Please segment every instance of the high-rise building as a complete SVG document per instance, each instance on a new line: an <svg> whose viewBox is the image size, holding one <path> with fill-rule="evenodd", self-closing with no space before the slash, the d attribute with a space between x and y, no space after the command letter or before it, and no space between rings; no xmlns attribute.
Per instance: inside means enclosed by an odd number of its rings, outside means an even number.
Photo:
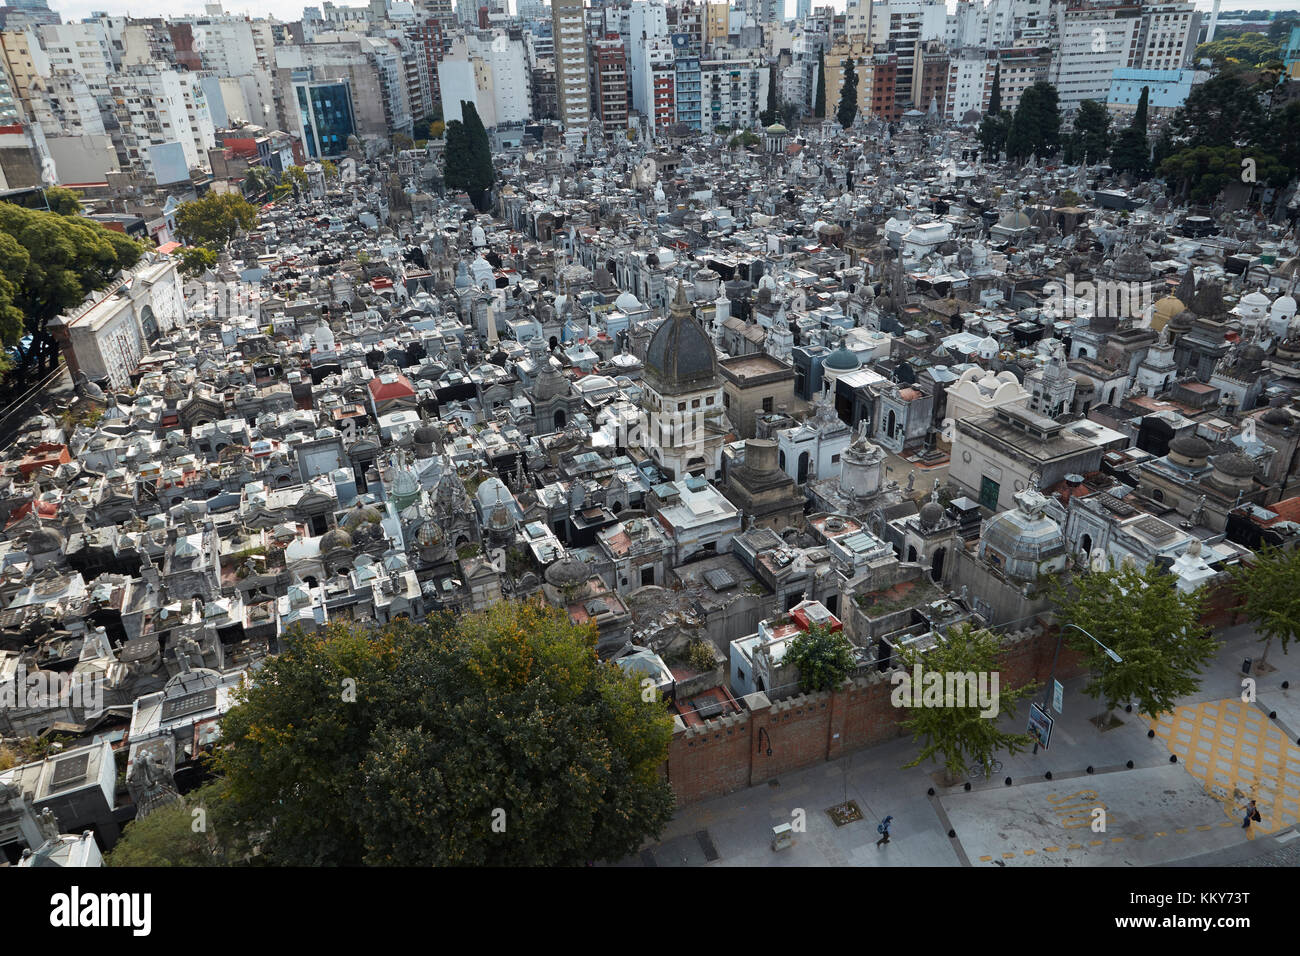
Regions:
<svg viewBox="0 0 1300 956"><path fill-rule="evenodd" d="M1107 95L1115 69L1139 68L1142 59L1139 44L1143 23L1142 8L1136 4L1129 6L1099 3L1078 2L1055 7L1058 47L1052 59L1049 80L1058 90L1060 109L1065 113L1074 112L1085 98L1103 102Z"/></svg>
<svg viewBox="0 0 1300 956"><path fill-rule="evenodd" d="M628 113L627 78L627 61L622 40L616 33L594 44L595 86L597 112L606 135L618 136L626 134Z"/></svg>
<svg viewBox="0 0 1300 956"><path fill-rule="evenodd" d="M644 115L650 114L653 86L650 65L650 52L655 46L655 41L668 36L667 10L664 4L658 0L633 0L628 15L628 75L631 87L631 107Z"/></svg>
<svg viewBox="0 0 1300 956"><path fill-rule="evenodd" d="M349 139L356 131L350 82L346 79L315 81L303 79L293 81L292 86L294 101L297 107L295 112L296 128L308 156L314 159L340 156L346 151Z"/></svg>
<svg viewBox="0 0 1300 956"><path fill-rule="evenodd" d="M569 130L587 129L591 119L591 103L583 0L552 0L552 16L557 94L561 122Z"/></svg>

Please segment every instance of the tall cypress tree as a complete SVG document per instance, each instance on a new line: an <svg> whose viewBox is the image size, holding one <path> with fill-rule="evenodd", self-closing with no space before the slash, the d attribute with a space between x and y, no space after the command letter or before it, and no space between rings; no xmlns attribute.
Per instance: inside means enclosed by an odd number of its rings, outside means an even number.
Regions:
<svg viewBox="0 0 1300 956"><path fill-rule="evenodd" d="M989 106L987 112L988 115L995 116L1001 112L1000 67L1000 63L995 64L995 71L992 90L990 94Z"/></svg>
<svg viewBox="0 0 1300 956"><path fill-rule="evenodd" d="M760 115L760 120L763 126L766 127L776 123L779 115L776 90L777 82L777 74L776 67L773 63L769 69L767 107Z"/></svg>
<svg viewBox="0 0 1300 956"><path fill-rule="evenodd" d="M853 60L850 56L844 61L841 93L836 116L842 127L847 130L852 124L856 116L858 107L857 97L858 81Z"/></svg>
<svg viewBox="0 0 1300 956"><path fill-rule="evenodd" d="M1146 131L1148 107L1148 87L1143 87L1137 108L1130 126L1117 137L1111 156L1111 165L1116 172L1128 172L1143 178L1150 170L1150 148Z"/></svg>
<svg viewBox="0 0 1300 956"><path fill-rule="evenodd" d="M818 77L814 108L814 116L819 119L825 118L826 112L825 65L824 50L819 50L818 59Z"/></svg>
<svg viewBox="0 0 1300 956"><path fill-rule="evenodd" d="M1148 118L1148 101L1149 87L1144 86L1141 92L1139 101L1133 121L1133 127L1141 131L1145 134L1147 128Z"/></svg>
<svg viewBox="0 0 1300 956"><path fill-rule="evenodd" d="M444 179L448 188L465 190L478 209L485 209L488 199L487 191L492 188L495 178L488 135L474 104L469 101L461 101L462 120L448 123L445 130L444 167Z"/></svg>

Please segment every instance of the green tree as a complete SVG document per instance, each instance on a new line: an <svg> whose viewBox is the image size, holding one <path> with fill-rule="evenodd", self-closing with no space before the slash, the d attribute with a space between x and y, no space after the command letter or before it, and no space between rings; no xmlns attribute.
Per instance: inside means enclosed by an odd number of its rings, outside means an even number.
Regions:
<svg viewBox="0 0 1300 956"><path fill-rule="evenodd" d="M1132 122L1133 126L1145 132L1148 127L1149 95L1150 88L1145 85L1142 89Z"/></svg>
<svg viewBox="0 0 1300 956"><path fill-rule="evenodd" d="M824 50L819 50L817 68L818 77L814 105L814 116L818 119L823 119L826 114L826 94Z"/></svg>
<svg viewBox="0 0 1300 956"><path fill-rule="evenodd" d="M57 360L57 345L46 329L49 320L82 302L88 294L112 282L121 270L135 265L145 250L139 242L83 217L29 209L8 203L0 203L0 343L14 346L26 331L33 337L30 345L22 351L19 363L25 370L34 363L42 374Z"/></svg>
<svg viewBox="0 0 1300 956"><path fill-rule="evenodd" d="M50 211L63 216L81 215L82 211L82 194L77 191L58 186L52 186L44 190L45 199Z"/></svg>
<svg viewBox="0 0 1300 956"><path fill-rule="evenodd" d="M245 858L247 848L238 828L231 824L224 800L225 782L217 779L186 795L181 801L153 811L147 817L130 822L125 827L119 840L104 861L108 867L220 866L237 864ZM203 827L196 831L195 824L201 818ZM201 816L194 815L196 810L202 810Z"/></svg>
<svg viewBox="0 0 1300 956"><path fill-rule="evenodd" d="M765 128L776 123L779 116L779 110L777 98L777 74L776 67L773 63L769 68L768 87L766 102L766 108L760 115L760 123Z"/></svg>
<svg viewBox="0 0 1300 956"><path fill-rule="evenodd" d="M1176 111L1169 124L1171 136L1176 148L1204 146L1220 147L1231 146L1243 147L1260 140L1267 127L1267 116L1258 94L1240 70L1227 69L1221 71L1204 83L1193 86L1184 105Z"/></svg>
<svg viewBox="0 0 1300 956"><path fill-rule="evenodd" d="M178 252L181 260L180 270L185 277L193 278L215 267L218 260L218 254L210 249L200 246L184 247Z"/></svg>
<svg viewBox="0 0 1300 956"><path fill-rule="evenodd" d="M1007 132L1006 149L1009 158L1015 161L1024 161L1033 156L1041 157L1051 154L1058 146L1061 119L1057 91L1048 81L1038 80L1023 92Z"/></svg>
<svg viewBox="0 0 1300 956"><path fill-rule="evenodd" d="M199 199L181 204L176 211L176 222L181 235L192 245L201 245L220 252L241 230L248 231L257 225L257 209L241 196L233 193L223 194L210 193ZM291 178L291 171L299 167L290 167L285 173L286 178Z"/></svg>
<svg viewBox="0 0 1300 956"><path fill-rule="evenodd" d="M594 627L572 625L564 611L538 604L502 602L479 614L434 616L425 623L399 622L378 631L362 626L334 626L325 637L304 637L267 665L222 723L227 747L218 760L227 778L232 812L248 833L259 833L261 857L271 864L474 865L569 865L622 858L663 827L672 814L673 794L660 774L672 733L672 721L662 703L616 665L596 658Z"/></svg>
<svg viewBox="0 0 1300 956"><path fill-rule="evenodd" d="M848 57L843 62L841 93L836 116L842 127L847 130L852 124L856 116L858 108L858 80L854 63L852 57Z"/></svg>
<svg viewBox="0 0 1300 956"><path fill-rule="evenodd" d="M1285 185L1294 172L1271 155L1258 151L1244 151L1238 148L1201 146L1179 150L1164 160L1157 171L1167 182L1179 184L1179 190L1194 203L1211 203L1224 188L1231 184L1243 181L1243 161L1253 161L1256 182L1277 186Z"/></svg>
<svg viewBox="0 0 1300 956"><path fill-rule="evenodd" d="M285 169L282 177L283 181L292 185L296 185L300 188L306 188L308 184L308 177L304 168L297 165L293 165Z"/></svg>
<svg viewBox="0 0 1300 956"><path fill-rule="evenodd" d="M1209 58L1219 67L1236 63L1249 67L1258 67L1281 58L1281 43L1257 32L1248 32L1201 44L1195 49L1195 60Z"/></svg>
<svg viewBox="0 0 1300 956"><path fill-rule="evenodd" d="M1017 702L1035 692L1033 683L1010 689L993 683L999 676L998 639L990 632L964 623L950 628L942 640L923 654L910 647L901 648L899 656L909 684L896 679L893 700L896 706L907 707L908 716L902 724L921 745L916 759L904 766L913 768L926 760L942 760L947 780L954 781L973 770L988 771L999 751L1014 755L1032 745L1033 739L1028 733L1000 730L998 718L1004 714L1014 716ZM979 703L978 682L982 674L996 711ZM920 666L921 687L912 686ZM973 686L965 675L973 675L977 680Z"/></svg>
<svg viewBox="0 0 1300 956"><path fill-rule="evenodd" d="M496 181L488 136L474 104L468 101L461 101L462 121L453 121L447 125L444 155L444 180L449 189L466 191L476 208L482 211L488 207L489 199L488 192Z"/></svg>
<svg viewBox="0 0 1300 956"><path fill-rule="evenodd" d="M1000 79L1000 63L996 63L992 87L987 112L987 116L998 116L1002 113Z"/></svg>
<svg viewBox="0 0 1300 956"><path fill-rule="evenodd" d="M784 658L798 669L801 690L809 692L830 690L837 687L853 673L856 667L853 645L842 632L831 631L827 626L813 626L809 631L800 633L791 640Z"/></svg>
<svg viewBox="0 0 1300 956"><path fill-rule="evenodd" d="M1100 161L1109 154L1111 145L1109 118L1104 105L1094 100L1083 100L1075 117L1069 147L1074 158L1066 161L1074 163L1092 164Z"/></svg>
<svg viewBox="0 0 1300 956"><path fill-rule="evenodd" d="M1150 148L1147 136L1147 124L1149 87L1144 86L1132 122L1118 137L1111 154L1111 167L1118 172L1127 172L1137 176L1145 176L1150 170Z"/></svg>
<svg viewBox="0 0 1300 956"><path fill-rule="evenodd" d="M977 136L987 159L992 162L996 162L1006 146L1012 119L1012 114L1006 110L999 113L986 115L982 120Z"/></svg>
<svg viewBox="0 0 1300 956"><path fill-rule="evenodd" d="M272 191L279 183L279 177L272 168L259 165L249 167L246 173L244 183L245 192L254 197L261 197Z"/></svg>
<svg viewBox="0 0 1300 956"><path fill-rule="evenodd" d="M1279 641L1285 654L1300 628L1300 549L1284 550L1266 546L1248 563L1239 564L1230 569L1234 589L1243 601L1245 613L1265 645L1259 663L1265 665L1273 640Z"/></svg>
<svg viewBox="0 0 1300 956"><path fill-rule="evenodd" d="M1055 582L1052 592L1058 622L1081 628L1122 657L1122 663L1115 663L1095 642L1074 627L1066 628L1066 644L1083 654L1092 671L1084 692L1095 699L1104 700L1108 711L1123 701L1132 701L1142 714L1157 716L1172 709L1178 698L1195 692L1200 684L1198 676L1214 656L1217 645L1200 621L1204 603L1202 593L1187 594L1175 587L1175 579L1155 564L1140 569L1127 563L1118 569L1075 574L1069 582Z"/></svg>
<svg viewBox="0 0 1300 956"><path fill-rule="evenodd" d="M324 175L327 180L332 180L339 177L339 170L336 164L329 159L325 159L320 162Z"/></svg>
<svg viewBox="0 0 1300 956"><path fill-rule="evenodd" d="M395 132L391 138L392 146L395 151L399 151L411 149L414 144L414 139L409 135L402 132Z"/></svg>

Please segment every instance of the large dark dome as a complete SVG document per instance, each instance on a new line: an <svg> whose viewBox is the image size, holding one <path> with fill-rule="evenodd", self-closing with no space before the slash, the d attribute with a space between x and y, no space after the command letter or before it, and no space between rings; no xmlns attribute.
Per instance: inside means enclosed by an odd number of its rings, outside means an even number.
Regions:
<svg viewBox="0 0 1300 956"><path fill-rule="evenodd" d="M1193 435L1187 435L1170 441L1169 451L1190 460L1205 459L1211 452L1211 446L1203 440Z"/></svg>
<svg viewBox="0 0 1300 956"><path fill-rule="evenodd" d="M1255 462L1247 456L1238 452L1230 452L1216 457L1213 466L1223 474L1235 478L1248 478L1254 475L1256 468Z"/></svg>
<svg viewBox="0 0 1300 956"><path fill-rule="evenodd" d="M716 378L716 361L713 345L704 329L692 314L684 293L684 283L679 283L671 308L671 315L655 332L648 344L643 375L649 385L660 394L674 394L706 387Z"/></svg>

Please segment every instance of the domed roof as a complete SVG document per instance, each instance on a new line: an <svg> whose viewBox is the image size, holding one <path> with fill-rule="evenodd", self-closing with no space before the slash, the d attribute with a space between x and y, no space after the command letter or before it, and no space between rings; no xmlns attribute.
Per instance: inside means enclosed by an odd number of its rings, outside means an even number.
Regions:
<svg viewBox="0 0 1300 956"><path fill-rule="evenodd" d="M418 427L413 434L413 440L415 444L426 445L432 445L436 443L438 439L438 431L431 425L427 423Z"/></svg>
<svg viewBox="0 0 1300 956"><path fill-rule="evenodd" d="M546 582L556 587L562 587L580 584L586 581L590 575L589 570L584 562L571 554L566 554L563 558L547 567L544 573Z"/></svg>
<svg viewBox="0 0 1300 956"><path fill-rule="evenodd" d="M1244 295L1240 300L1239 305L1253 308L1258 310L1263 309L1267 309L1271 304L1269 298L1257 290Z"/></svg>
<svg viewBox="0 0 1300 956"><path fill-rule="evenodd" d="M62 536L56 529L42 525L32 532L27 539L26 550L29 554L42 554L53 551L62 551L64 547L64 540Z"/></svg>
<svg viewBox="0 0 1300 956"><path fill-rule="evenodd" d="M1166 323L1181 312L1185 310L1186 306L1181 300L1171 294L1156 301L1153 308L1152 326L1158 331L1162 329Z"/></svg>
<svg viewBox="0 0 1300 956"><path fill-rule="evenodd" d="M671 307L671 315L655 332L647 347L643 373L648 385L661 395L707 387L716 377L716 359L713 345L703 327L694 316L685 296L685 283L680 281Z"/></svg>
<svg viewBox="0 0 1300 956"><path fill-rule="evenodd" d="M350 549L352 545L351 537L346 530L337 527L325 533L320 539L320 553L325 554L341 549Z"/></svg>
<svg viewBox="0 0 1300 956"><path fill-rule="evenodd" d="M343 527L349 531L354 530L363 523L376 523L382 520L382 515L378 508L371 505L358 504L347 516L344 520Z"/></svg>
<svg viewBox="0 0 1300 956"><path fill-rule="evenodd" d="M1248 478L1254 475L1256 468L1255 462L1247 456L1239 452L1230 452L1216 456L1214 463L1214 469L1229 477L1236 478Z"/></svg>
<svg viewBox="0 0 1300 956"><path fill-rule="evenodd" d="M1297 311L1297 301L1292 295L1282 295L1272 303L1271 313L1275 317L1290 317L1295 315Z"/></svg>
<svg viewBox="0 0 1300 956"><path fill-rule="evenodd" d="M937 501L929 501L919 510L919 518L922 528L927 530L935 527L943 517L943 508Z"/></svg>
<svg viewBox="0 0 1300 956"><path fill-rule="evenodd" d="M1273 426L1285 428L1290 427L1293 423L1292 416L1282 409L1278 407L1273 407L1261 416L1261 421Z"/></svg>
<svg viewBox="0 0 1300 956"><path fill-rule="evenodd" d="M1211 446L1205 441L1193 435L1187 435L1170 441L1169 452L1191 460L1205 459L1211 452Z"/></svg>
<svg viewBox="0 0 1300 956"><path fill-rule="evenodd" d="M1031 579L1037 576L1042 562L1064 553L1065 545L1064 536L1058 523L1042 511L1046 500L1041 493L1031 487L1017 494L1017 507L996 515L986 523L980 541L980 557L996 559L1006 574L1019 579Z"/></svg>
<svg viewBox="0 0 1300 956"><path fill-rule="evenodd" d="M616 298L615 307L619 310L625 312L634 311L638 311L643 308L642 304L635 295L628 291L624 291Z"/></svg>
<svg viewBox="0 0 1300 956"><path fill-rule="evenodd" d="M1022 211L1016 210L1008 210L999 218L998 225L1006 228L1017 229L1021 229L1028 228L1031 224L1029 216Z"/></svg>
<svg viewBox="0 0 1300 956"><path fill-rule="evenodd" d="M544 402L568 392L569 388L568 382L557 367L549 359L538 376L533 388L533 394L535 401Z"/></svg>
<svg viewBox="0 0 1300 956"><path fill-rule="evenodd" d="M824 360L823 367L836 371L852 371L861 368L861 360L852 352L841 345Z"/></svg>
<svg viewBox="0 0 1300 956"><path fill-rule="evenodd" d="M779 135L787 133L788 131L786 127L779 123L774 123L765 129L765 133L772 135Z"/></svg>

